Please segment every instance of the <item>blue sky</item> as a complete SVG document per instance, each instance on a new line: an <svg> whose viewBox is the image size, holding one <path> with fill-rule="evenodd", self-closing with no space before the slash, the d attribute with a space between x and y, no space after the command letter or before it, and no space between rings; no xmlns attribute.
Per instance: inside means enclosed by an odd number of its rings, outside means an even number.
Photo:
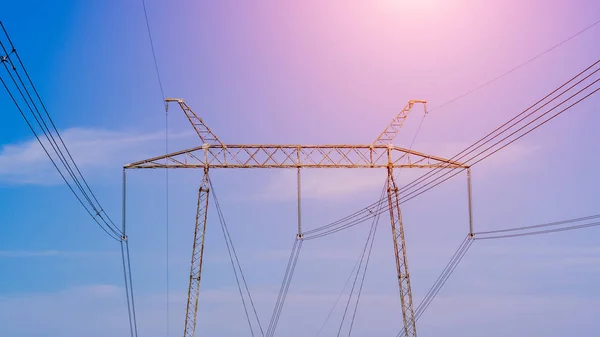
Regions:
<svg viewBox="0 0 600 337"><path fill-rule="evenodd" d="M384 0L367 4L308 1L289 5L275 2L200 4L188 1L146 2L166 96L183 97L225 143L371 143L408 99L426 99L432 108L499 75L598 20L600 5L594 1L429 1L417 2ZM66 142L105 209L115 219L121 219L121 169L124 164L164 153L165 118L140 1L64 1L58 2L24 1L4 5L2 19ZM0 105L0 336L128 336L119 247L95 226L54 171L5 93L1 92ZM419 335L505 336L509 334L554 337L575 331L578 336L595 336L600 326L594 314L600 309L598 228L511 240L476 242L419 323ZM596 112L600 99L597 95L473 169L475 227L481 230L527 225L598 213L599 181L597 174L600 118ZM269 319L296 229L295 171L216 171L212 177L264 325ZM600 52L598 26L505 78L427 116L413 149L449 158L596 60ZM136 171L128 173L128 220L140 334L149 337L166 335L165 175L163 171ZM316 334L354 264L368 232L367 226L359 226L328 239L306 242L277 333L290 337ZM403 207L415 305L422 298L467 232L465 176L460 175ZM235 336L248 332L214 208L210 208L198 328L202 333ZM385 171L306 171L303 176L303 217L306 228L313 228L351 213L378 198ZM197 187L202 172L175 171L170 174L170 336L182 333ZM353 336L395 335L400 326L400 311L389 229L385 215L381 220ZM170 150L200 145L180 110L173 104L169 110ZM395 145L408 147L421 118L421 109L413 110ZM324 332L333 333L339 323L339 306ZM419 173L402 171L400 182L404 184Z"/></svg>

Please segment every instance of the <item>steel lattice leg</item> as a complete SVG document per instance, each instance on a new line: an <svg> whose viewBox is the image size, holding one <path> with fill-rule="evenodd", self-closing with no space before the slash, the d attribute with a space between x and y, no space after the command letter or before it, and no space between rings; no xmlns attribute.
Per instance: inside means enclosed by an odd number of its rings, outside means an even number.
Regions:
<svg viewBox="0 0 600 337"><path fill-rule="evenodd" d="M184 332L184 337L193 337L195 333L197 313L201 276L204 247L204 240L206 228L209 192L208 171L205 169L204 175L199 189L194 238L191 265L187 307L186 312L186 318Z"/></svg>
<svg viewBox="0 0 600 337"><path fill-rule="evenodd" d="M400 205L398 188L393 177L393 171L391 167L388 170L388 184L387 189L388 203L392 228L393 241L400 294L404 327L406 332L406 337L412 337L416 336L416 328L412 297L408 267L404 234Z"/></svg>

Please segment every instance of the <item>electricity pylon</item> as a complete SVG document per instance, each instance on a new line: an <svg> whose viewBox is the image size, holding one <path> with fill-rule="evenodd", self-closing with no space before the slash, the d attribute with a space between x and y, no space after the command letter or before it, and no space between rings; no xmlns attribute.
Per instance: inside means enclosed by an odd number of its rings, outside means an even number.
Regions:
<svg viewBox="0 0 600 337"><path fill-rule="evenodd" d="M298 172L298 212L300 212L300 168L378 168L387 170L387 195L400 296L403 322L407 337L416 337L416 328L402 219L401 215L399 190L393 175L395 168L470 168L458 162L394 146L392 144L413 105L419 103L425 104L425 101L411 100L372 144L364 145L259 145L252 144L238 145L226 145L210 130L199 116L181 99L168 98L166 103L177 102L186 115L202 142L200 146L124 165L124 169L170 169L174 168L203 169L204 173L199 190L190 274L187 309L184 330L184 337L190 337L195 335L197 313L204 247L209 192L210 192L208 176L210 169L229 168L296 168ZM298 237L302 238L302 230L299 216Z"/></svg>

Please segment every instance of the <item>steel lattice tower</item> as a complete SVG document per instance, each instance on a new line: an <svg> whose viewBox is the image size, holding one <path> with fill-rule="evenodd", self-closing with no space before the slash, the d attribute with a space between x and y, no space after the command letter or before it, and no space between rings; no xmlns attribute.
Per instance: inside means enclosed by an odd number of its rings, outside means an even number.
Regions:
<svg viewBox="0 0 600 337"><path fill-rule="evenodd" d="M184 337L195 336L197 314L204 249L204 240L207 222L208 197L210 192L208 174L211 169L236 168L277 168L298 169L298 202L300 206L300 173L302 168L375 168L387 170L387 196L398 280L403 322L407 337L416 337L416 328L407 255L401 211L399 190L394 177L394 168L430 168L467 169L468 175L470 201L470 167L458 162L394 146L392 143L406 119L409 112L415 103L426 104L423 100L411 100L371 145L261 145L255 144L233 145L224 145L195 112L181 99L170 98L165 101L178 103L201 140L201 146L175 152L135 162L124 166L124 171L130 169L202 169L204 173L198 193L198 198L189 283L188 298L184 331ZM299 219L299 236L303 235Z"/></svg>

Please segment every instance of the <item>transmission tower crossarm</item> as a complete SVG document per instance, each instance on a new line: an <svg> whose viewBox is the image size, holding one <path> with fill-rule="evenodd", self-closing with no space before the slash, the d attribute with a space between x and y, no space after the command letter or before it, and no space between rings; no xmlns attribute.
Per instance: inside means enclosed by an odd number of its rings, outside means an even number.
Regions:
<svg viewBox="0 0 600 337"><path fill-rule="evenodd" d="M391 122L381 134L377 138L372 145L385 145L392 144L394 140L398 134L400 129L403 125L411 109L413 108L414 104L419 103L424 105L425 113L427 112L426 107L426 100L410 100L404 108L400 112L397 116L393 118Z"/></svg>
<svg viewBox="0 0 600 337"><path fill-rule="evenodd" d="M204 247L207 217L209 193L210 191L208 177L208 169L204 169L204 173L198 193L198 198L195 227L191 265L185 323L183 337L193 337L195 334L200 286L202 266L204 251Z"/></svg>
<svg viewBox="0 0 600 337"><path fill-rule="evenodd" d="M298 237L300 244L303 240L301 214L300 173L302 168L378 168L387 170L387 198L390 217L402 311L402 318L406 336L416 337L416 325L413 304L400 202L399 190L393 175L394 168L411 168L470 169L468 164L399 147L392 144L414 104L427 104L422 100L411 100L372 144L364 145L338 144L332 145L264 144L242 144L226 145L218 138L195 112L182 99L167 98L165 103L176 102L184 112L202 142L202 145L138 161L125 165L123 169L204 169L204 174L198 194L198 198L184 333L184 337L193 337L195 334L207 217L208 199L211 184L208 175L209 169L224 168L279 168L296 169L298 173ZM471 195L469 170L469 200ZM472 230L472 215L470 210L470 222ZM266 330L268 335L275 330Z"/></svg>
<svg viewBox="0 0 600 337"><path fill-rule="evenodd" d="M198 115L185 103L183 99L177 98L166 98L165 101L168 108L168 103L173 102L178 103L180 107L184 112L189 121L196 132L204 144L208 144L212 146L218 145L225 146L220 140L210 129Z"/></svg>
<svg viewBox="0 0 600 337"><path fill-rule="evenodd" d="M220 145L210 146L206 145L196 147L139 161L124 166L126 169L159 168L190 168L195 169L207 167L214 168L386 168L390 165L394 168L467 168L468 166L461 163L443 158L389 145L244 145Z"/></svg>

